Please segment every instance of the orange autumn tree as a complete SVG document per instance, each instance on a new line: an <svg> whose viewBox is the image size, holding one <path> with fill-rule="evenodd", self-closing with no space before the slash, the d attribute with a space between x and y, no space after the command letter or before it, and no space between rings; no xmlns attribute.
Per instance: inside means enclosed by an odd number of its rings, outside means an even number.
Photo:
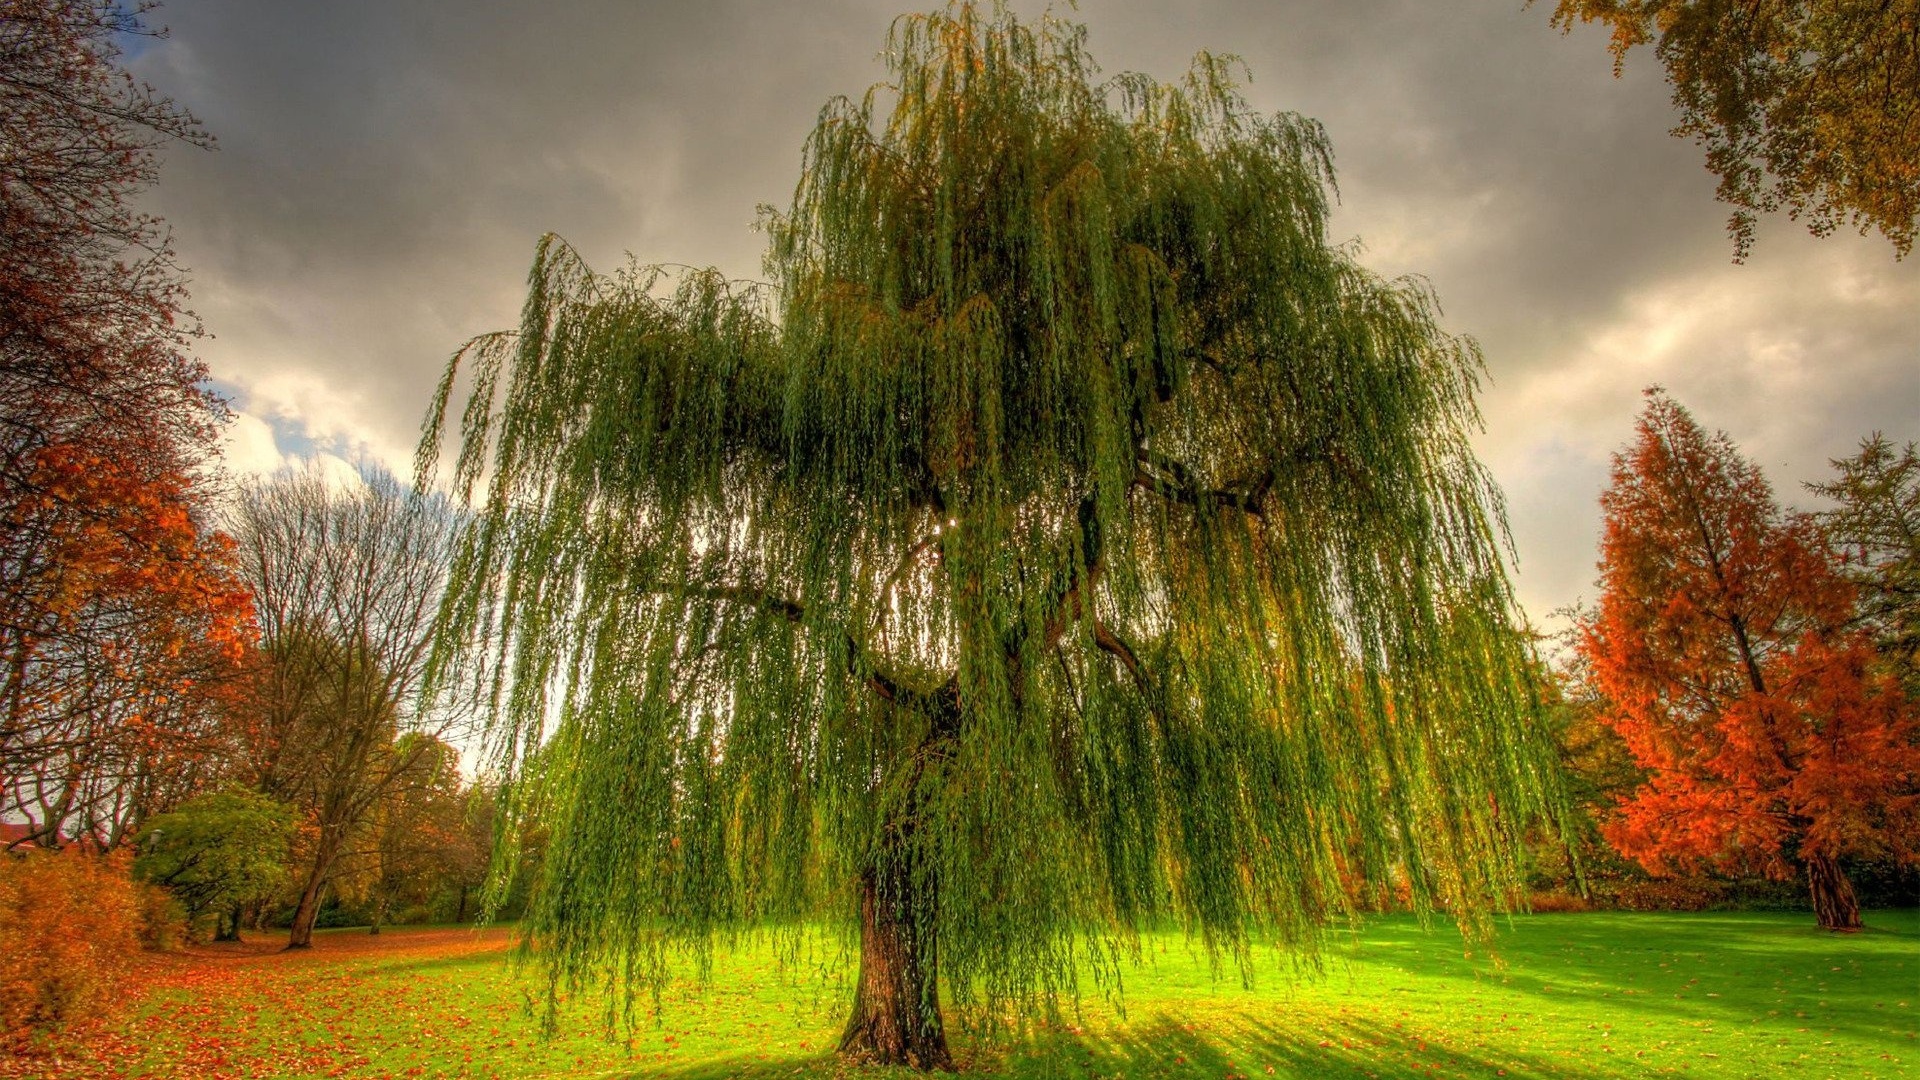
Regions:
<svg viewBox="0 0 1920 1080"><path fill-rule="evenodd" d="M1849 625L1855 598L1807 517L1782 512L1760 471L1722 433L1707 435L1684 408L1653 389L1633 443L1614 457L1611 487L1601 496L1605 519L1600 606L1583 617L1577 638L1608 723L1619 733L1648 777L1622 801L1606 836L1623 853L1657 873L1713 868L1783 877L1804 871L1820 927L1857 930L1861 915L1842 863L1862 857L1914 861L1920 807L1920 723L1891 676L1876 673L1869 635Z"/></svg>
<svg viewBox="0 0 1920 1080"><path fill-rule="evenodd" d="M225 405L205 386L206 370L188 349L197 331L165 225L139 209L141 191L156 180L162 148L208 146L211 141L191 114L128 75L121 51L155 32L142 19L152 5L108 0L0 0L0 387L0 817L32 819L42 842L83 833L106 845L198 785L234 711L222 700L238 675L237 655L251 635L247 605L225 542L204 525Z"/></svg>
<svg viewBox="0 0 1920 1080"><path fill-rule="evenodd" d="M197 488L188 476L126 452L124 441L117 456L60 444L37 454L34 494L0 506L0 662L0 810L36 822L43 843L81 834L111 848L146 816L191 793L237 744L234 726L245 717L232 700L244 675L255 632L250 597L234 570L232 542L195 519Z"/></svg>

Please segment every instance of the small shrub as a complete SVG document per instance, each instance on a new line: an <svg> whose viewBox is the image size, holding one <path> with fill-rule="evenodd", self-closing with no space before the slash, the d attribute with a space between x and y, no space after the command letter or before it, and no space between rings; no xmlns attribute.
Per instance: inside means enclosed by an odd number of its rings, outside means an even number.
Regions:
<svg viewBox="0 0 1920 1080"><path fill-rule="evenodd" d="M42 1043L70 1021L90 1011L109 996L140 947L144 919L142 898L130 876L126 857L98 857L72 847L60 852L37 851L0 857L0 1047L22 1051Z"/></svg>
<svg viewBox="0 0 1920 1080"><path fill-rule="evenodd" d="M1717 908L1726 889L1724 883L1711 879L1689 878L1653 878L1655 879L1621 881L1611 897L1613 906L1621 910L1643 912L1699 912Z"/></svg>
<svg viewBox="0 0 1920 1080"><path fill-rule="evenodd" d="M423 904L411 904L399 909L390 920L393 925L414 925L427 924L433 922L433 912L430 906Z"/></svg>
<svg viewBox="0 0 1920 1080"><path fill-rule="evenodd" d="M1588 912L1595 907L1591 901L1583 897L1561 890L1550 890L1531 893L1528 897L1527 907L1530 912L1538 914L1548 913Z"/></svg>
<svg viewBox="0 0 1920 1080"><path fill-rule="evenodd" d="M330 897L323 904L316 916L314 924L316 929L334 929L369 925L371 920L361 912ZM283 925L291 923L291 914L281 921Z"/></svg>
<svg viewBox="0 0 1920 1080"><path fill-rule="evenodd" d="M139 853L132 866L136 878L165 887L179 904L185 924L196 933L212 932L222 916L239 907L269 899L281 892L288 875L289 844L296 826L293 808L255 792L232 788L198 795L168 812L148 819L134 843Z"/></svg>
<svg viewBox="0 0 1920 1080"><path fill-rule="evenodd" d="M144 882L135 881L133 885L139 906L140 920L138 935L141 945L149 951L171 951L180 947L191 935L184 908L166 889Z"/></svg>

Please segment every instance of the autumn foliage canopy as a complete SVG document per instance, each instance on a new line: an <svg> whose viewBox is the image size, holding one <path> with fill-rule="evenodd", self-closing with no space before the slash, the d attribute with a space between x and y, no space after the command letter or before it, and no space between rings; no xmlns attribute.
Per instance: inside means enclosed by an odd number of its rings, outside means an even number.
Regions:
<svg viewBox="0 0 1920 1080"><path fill-rule="evenodd" d="M1849 224L1882 233L1900 258L1912 252L1920 207L1920 36L1915 30L1920 8L1913 0L1798 0L1794 2L1723 3L1710 0L1557 0L1552 21L1565 30L1577 22L1597 22L1609 28L1617 75L1631 50L1650 43L1666 73L1681 120L1672 134L1693 139L1705 150L1707 167L1720 178L1717 196L1734 209L1728 225L1738 259L1751 250L1758 216L1782 210L1823 236Z"/></svg>
<svg viewBox="0 0 1920 1080"><path fill-rule="evenodd" d="M1920 723L1892 675L1878 666L1870 634L1852 624L1855 597L1810 518L1782 513L1761 473L1722 435L1707 435L1682 407L1655 391L1638 425L1638 438L1614 459L1612 483L1602 498L1605 521L1600 604L1581 625L1580 650L1605 707L1605 720L1622 736L1647 778L1621 805L1607 836L1621 851L1658 873L1713 867L1785 877L1804 866L1823 926L1858 926L1858 912L1839 862L1862 858L1912 861L1920 835Z"/></svg>
<svg viewBox="0 0 1920 1080"><path fill-rule="evenodd" d="M146 31L137 7L75 0L0 0L0 333L0 810L39 822L44 840L81 831L108 841L163 789L189 781L181 766L203 751L218 704L208 693L230 679L252 634L248 602L230 567L230 546L200 522L224 407L204 386L205 369L187 351L194 329L163 225L133 208L134 195L153 179L162 144L208 142L191 116L130 78L119 66L119 42Z"/></svg>

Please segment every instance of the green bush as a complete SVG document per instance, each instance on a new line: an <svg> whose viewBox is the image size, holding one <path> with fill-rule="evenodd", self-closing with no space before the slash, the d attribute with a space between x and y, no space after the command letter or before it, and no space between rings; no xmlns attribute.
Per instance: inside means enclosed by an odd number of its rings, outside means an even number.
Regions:
<svg viewBox="0 0 1920 1080"><path fill-rule="evenodd" d="M294 811L286 805L251 791L232 789L200 795L148 821L139 834L134 871L140 878L166 888L181 905L190 931L204 931L209 920L220 918L240 906L274 897L287 879L291 840L296 824Z"/></svg>

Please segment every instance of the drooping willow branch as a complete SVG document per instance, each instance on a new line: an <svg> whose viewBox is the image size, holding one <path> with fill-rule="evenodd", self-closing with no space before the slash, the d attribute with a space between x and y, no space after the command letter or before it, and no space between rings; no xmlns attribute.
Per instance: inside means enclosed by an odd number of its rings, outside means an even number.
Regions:
<svg viewBox="0 0 1920 1080"><path fill-rule="evenodd" d="M848 672L859 676L881 700L910 708L923 705L926 696L905 686L877 662L867 645L850 632L843 632L839 636ZM684 589L685 594L710 599L740 603L765 611L800 626L807 626L806 608L799 603L750 586L709 586Z"/></svg>
<svg viewBox="0 0 1920 1080"><path fill-rule="evenodd" d="M1109 958L1142 927L1177 922L1243 961L1256 940L1311 946L1328 922L1402 886L1412 907L1456 913L1474 927L1516 887L1522 830L1558 806L1537 714L1534 664L1504 572L1499 494L1472 454L1478 349L1441 329L1426 285L1378 278L1326 238L1331 153L1312 120L1251 112L1222 61L1203 56L1183 81L1097 77L1078 27L961 7L896 25L886 86L822 110L790 208L766 215L768 286L739 285L711 272L593 274L558 240L542 242L518 333L479 341L449 368L428 440L468 384L454 484L481 504L455 562L435 670L491 694L503 739L535 760L554 856L529 922L562 980L654 979L672 948L704 949L715 932L854 916L850 886L894 858L939 895L925 910L945 981L962 1005L1028 1007L1072 988L1090 940Z"/></svg>
<svg viewBox="0 0 1920 1080"><path fill-rule="evenodd" d="M1204 501L1210 505L1232 507L1257 516L1265 516L1263 501L1277 478L1272 469L1263 470L1254 478L1217 489L1203 489L1196 484L1189 469L1178 461L1142 448L1136 455L1135 486L1196 508Z"/></svg>

